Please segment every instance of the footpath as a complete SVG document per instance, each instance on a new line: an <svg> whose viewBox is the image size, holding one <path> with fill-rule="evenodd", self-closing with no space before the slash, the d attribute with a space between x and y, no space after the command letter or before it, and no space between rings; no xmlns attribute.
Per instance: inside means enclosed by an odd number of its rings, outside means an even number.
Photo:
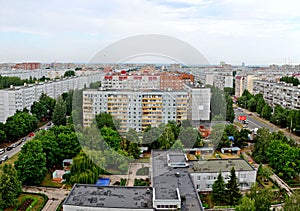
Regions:
<svg viewBox="0 0 300 211"><path fill-rule="evenodd" d="M48 200L42 211L56 211L56 210L60 204L66 197L69 193L71 191L61 188L51 188L45 187L27 186L23 186L23 188L22 188L24 192L39 193L41 193L47 195L48 199Z"/></svg>

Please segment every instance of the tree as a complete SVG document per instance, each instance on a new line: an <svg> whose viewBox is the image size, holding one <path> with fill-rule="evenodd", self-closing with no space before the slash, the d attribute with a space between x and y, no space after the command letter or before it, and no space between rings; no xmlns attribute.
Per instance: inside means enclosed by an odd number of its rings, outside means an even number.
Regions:
<svg viewBox="0 0 300 211"><path fill-rule="evenodd" d="M218 176L216 181L214 183L212 187L212 198L214 203L218 205L226 204L227 200L226 195L227 197L226 186L226 185L220 172Z"/></svg>
<svg viewBox="0 0 300 211"><path fill-rule="evenodd" d="M241 205L240 203L239 205L235 207L235 211L254 211L256 210L255 208L255 204L254 206L255 201L253 199L246 197L248 196L243 196L245 197L242 197L241 201Z"/></svg>
<svg viewBox="0 0 300 211"><path fill-rule="evenodd" d="M62 94L62 97L66 104L66 115L70 116L72 112L72 108L73 94L73 90L70 91Z"/></svg>
<svg viewBox="0 0 300 211"><path fill-rule="evenodd" d="M6 141L6 135L4 131L0 129L0 143L4 141L5 139Z"/></svg>
<svg viewBox="0 0 300 211"><path fill-rule="evenodd" d="M56 125L66 125L66 104L62 97L60 97L57 101L55 105L55 107L53 113L52 120L55 126Z"/></svg>
<svg viewBox="0 0 300 211"><path fill-rule="evenodd" d="M33 116L26 112L17 111L13 116L7 118L5 125L5 133L7 137L8 138L13 141L25 136L29 133L33 131L37 128L37 125L38 121L35 116Z"/></svg>
<svg viewBox="0 0 300 211"><path fill-rule="evenodd" d="M68 77L75 76L75 71L71 70L69 70L64 73L64 77Z"/></svg>
<svg viewBox="0 0 300 211"><path fill-rule="evenodd" d="M236 176L234 166L231 170L230 175L230 179L227 184L227 188L228 202L230 205L237 205L242 196L241 191L240 193L239 187L237 182L237 178Z"/></svg>
<svg viewBox="0 0 300 211"><path fill-rule="evenodd" d="M38 185L44 178L46 171L47 173L46 162L46 157L44 152L43 151L42 143L37 140L33 140L24 144L16 162L15 163L15 167L17 171L18 175L19 178L23 185Z"/></svg>
<svg viewBox="0 0 300 211"><path fill-rule="evenodd" d="M246 145L247 147L247 143L249 139L248 136L248 135L250 132L249 130L245 129L241 129L238 133L238 131L235 132L235 136L234 136L235 138L234 145L240 148L244 148Z"/></svg>
<svg viewBox="0 0 300 211"><path fill-rule="evenodd" d="M257 102L253 96L251 99L247 101L247 105L250 110L250 111L255 112L256 110Z"/></svg>
<svg viewBox="0 0 300 211"><path fill-rule="evenodd" d="M80 151L81 149L81 147L78 141L76 133L74 131L70 132L67 132L68 128L65 127L67 126L59 126L63 128L61 129L66 129L66 131L64 132L59 133L56 137L56 139L59 149L59 153L57 157L59 162L61 163L64 159L67 159L75 157Z"/></svg>
<svg viewBox="0 0 300 211"><path fill-rule="evenodd" d="M21 183L17 177L17 173L15 169L12 165L5 164L0 172L0 210L2 210L7 207L14 206L16 205L18 200L17 201L18 196L22 193L22 188Z"/></svg>
<svg viewBox="0 0 300 211"><path fill-rule="evenodd" d="M253 156L256 162L259 163L266 163L267 161L267 159L266 150L269 145L269 129L265 128L261 128L257 130L256 141L254 147Z"/></svg>
<svg viewBox="0 0 300 211"><path fill-rule="evenodd" d="M266 103L262 110L261 115L262 117L268 120L270 120L272 115L272 108L267 104Z"/></svg>
<svg viewBox="0 0 300 211"><path fill-rule="evenodd" d="M174 133L173 133L171 128L167 126L168 127L165 127L164 131L158 139L159 147L161 149L170 149L173 144L174 144L175 140L175 138Z"/></svg>
<svg viewBox="0 0 300 211"><path fill-rule="evenodd" d="M56 100L50 97L43 93L42 94L39 99L39 101L42 105L46 107L47 111L47 116L52 117L52 114L54 110L56 102Z"/></svg>
<svg viewBox="0 0 300 211"><path fill-rule="evenodd" d="M193 148L193 147L197 141L198 135L200 139L201 139L200 135L197 129L195 129L192 127L186 127L181 126L180 132L178 137L181 142L184 146L186 148Z"/></svg>
<svg viewBox="0 0 300 211"><path fill-rule="evenodd" d="M276 173L280 173L281 172L284 176L285 178L290 179L291 179L296 176L300 173L300 161L299 163L300 155L300 148L294 148L287 144L282 142L281 140L273 140L271 142L266 150L266 154L268 158L269 163L275 171Z"/></svg>
<svg viewBox="0 0 300 211"><path fill-rule="evenodd" d="M226 121L231 121L229 122L233 123L235 116L233 106L233 101L231 97L227 94L226 95Z"/></svg>
<svg viewBox="0 0 300 211"><path fill-rule="evenodd" d="M97 125L100 130L104 127L110 128L114 130L115 130L119 127L116 125L117 121L114 121L113 116L112 118L111 114L105 112L101 112L101 113L95 116L96 121Z"/></svg>
<svg viewBox="0 0 300 211"><path fill-rule="evenodd" d="M121 138L119 134L116 130L114 130L111 128L104 126L106 127L101 128L101 130L100 131L102 136L105 141L110 147L116 151L121 148L120 144L121 142Z"/></svg>
<svg viewBox="0 0 300 211"><path fill-rule="evenodd" d="M180 140L176 140L174 144L172 145L171 149L177 149L182 151L184 146L181 142Z"/></svg>
<svg viewBox="0 0 300 211"><path fill-rule="evenodd" d="M38 138L42 144L43 152L45 153L46 161L46 168L49 169L55 165L55 164L59 164L61 163L59 159L60 155L61 146L58 145L57 138L53 132L54 131L48 130L45 134Z"/></svg>
<svg viewBox="0 0 300 211"><path fill-rule="evenodd" d="M47 110L46 106L39 102L33 102L33 105L31 107L31 113L35 115L36 115L37 118L40 122L42 118L43 117L47 115Z"/></svg>
<svg viewBox="0 0 300 211"><path fill-rule="evenodd" d="M70 181L72 184L76 183L91 184L95 184L95 183L99 177L99 175L105 172L100 166L104 166L102 165L96 165L85 153L81 151L73 160L73 164L71 165L70 176ZM105 162L104 159L103 162Z"/></svg>
<svg viewBox="0 0 300 211"><path fill-rule="evenodd" d="M250 198L255 201L254 202L255 210L259 210L266 211L270 210L271 205L271 201L272 195L270 194L272 194L269 189L263 189L258 187L257 183L256 183L251 187L250 192L248 196Z"/></svg>
<svg viewBox="0 0 300 211"><path fill-rule="evenodd" d="M300 210L300 195L299 193L297 194L298 193L294 194L287 199L283 207L284 209L284 211L291 211Z"/></svg>

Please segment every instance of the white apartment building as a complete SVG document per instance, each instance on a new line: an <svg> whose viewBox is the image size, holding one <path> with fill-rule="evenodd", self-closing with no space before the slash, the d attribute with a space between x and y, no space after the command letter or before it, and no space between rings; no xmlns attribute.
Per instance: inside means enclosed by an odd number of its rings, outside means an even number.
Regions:
<svg viewBox="0 0 300 211"><path fill-rule="evenodd" d="M141 73L133 74L130 73L126 75L106 75L103 80L102 83L102 87L116 89L131 89L135 90L144 89L160 89L160 75L156 74L139 74Z"/></svg>
<svg viewBox="0 0 300 211"><path fill-rule="evenodd" d="M283 82L278 82L278 83L266 81L255 81L254 84L254 94L261 93L268 104L272 106L276 105L280 105L285 108L294 109L300 109L300 87L294 86L291 84L287 84Z"/></svg>
<svg viewBox="0 0 300 211"><path fill-rule="evenodd" d="M212 70L202 70L195 72L195 75L196 81L200 81L203 84L207 85L211 85L217 87L222 90L226 87L228 87L232 88L233 86L233 81L232 70L226 70L224 69L223 71L211 69Z"/></svg>
<svg viewBox="0 0 300 211"><path fill-rule="evenodd" d="M126 132L129 128L133 128L140 132L150 124L152 127L157 126L161 123L168 123L168 121L180 121L188 119L188 107L189 103L188 94L186 91L171 91L149 90L143 90L137 91L129 90L103 89L97 90L87 90L83 91L83 120L84 126L88 126L92 123L94 116L102 112L107 112L120 121L121 127L121 132Z"/></svg>
<svg viewBox="0 0 300 211"><path fill-rule="evenodd" d="M17 110L22 110L25 108L30 109L34 101L38 101L43 92L52 98L58 98L61 94L70 90L78 89L82 89L89 86L93 82L101 81L103 77L103 73L96 73L94 74L78 77L66 78L59 80L52 81L48 81L43 83L28 84L24 84L24 86L19 87L15 87L11 86L10 88L0 90L0 122L5 122L8 117L14 115Z"/></svg>

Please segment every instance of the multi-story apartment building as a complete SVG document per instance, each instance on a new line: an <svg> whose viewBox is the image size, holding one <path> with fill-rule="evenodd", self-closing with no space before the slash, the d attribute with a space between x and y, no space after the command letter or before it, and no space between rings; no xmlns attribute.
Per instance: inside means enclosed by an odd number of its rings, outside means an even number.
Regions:
<svg viewBox="0 0 300 211"><path fill-rule="evenodd" d="M94 74L78 77L66 78L58 80L51 81L47 81L43 83L38 83L27 85L29 84L24 84L24 86L19 87L15 87L11 86L10 88L0 90L0 122L5 122L8 117L14 115L17 110L22 110L25 108L29 110L34 101L38 101L43 92L52 98L58 98L61 94L70 90L78 89L82 89L89 86L93 82L100 81L103 77L103 73L96 73Z"/></svg>
<svg viewBox="0 0 300 211"><path fill-rule="evenodd" d="M85 90L83 93L83 118L84 126L90 126L95 115L101 112L107 112L119 120L121 125L121 131L126 132L129 128L133 128L140 132L149 125L153 126L157 126L161 123L168 123L168 121L181 121L188 118L188 111L189 101L188 94L185 90L172 91L150 90L140 90L138 91L128 90L102 89L98 90Z"/></svg>
<svg viewBox="0 0 300 211"><path fill-rule="evenodd" d="M291 84L287 84L283 82L278 82L260 81L259 80L254 82L254 94L261 93L266 101L266 102L272 106L276 105L280 105L285 108L294 109L300 109L300 87L294 86Z"/></svg>
<svg viewBox="0 0 300 211"><path fill-rule="evenodd" d="M232 70L225 69L221 70L217 70L217 71L212 68L213 69L200 71L195 72L195 75L196 81L200 81L203 84L207 85L211 85L217 87L222 90L226 87L228 87L232 88L233 86L233 81Z"/></svg>
<svg viewBox="0 0 300 211"><path fill-rule="evenodd" d="M107 75L105 76L102 82L102 87L110 88L115 89L137 89L135 90L142 89L159 89L160 85L160 76L157 74L142 74L138 73L140 74L131 74L125 75L127 74Z"/></svg>

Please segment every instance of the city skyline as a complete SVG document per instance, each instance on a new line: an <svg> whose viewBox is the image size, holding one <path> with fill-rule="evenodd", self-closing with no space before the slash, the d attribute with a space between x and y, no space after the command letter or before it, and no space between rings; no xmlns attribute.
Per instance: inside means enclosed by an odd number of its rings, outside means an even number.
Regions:
<svg viewBox="0 0 300 211"><path fill-rule="evenodd" d="M150 1L144 0L124 1L114 0L109 4L105 1L62 1L41 2L32 0L27 2L17 1L2 3L0 19L0 32L2 50L0 54L1 62L17 62L28 61L51 62L87 62L99 51L114 42L128 37L145 34L160 34L170 36L185 41L200 51L208 60L210 64L217 64L221 61L235 65L243 63L253 65L282 64L288 63L293 64L300 64L300 43L298 39L300 32L299 22L300 16L297 10L299 3L293 0L285 1L259 1L216 0L182 1L184 0Z"/></svg>

